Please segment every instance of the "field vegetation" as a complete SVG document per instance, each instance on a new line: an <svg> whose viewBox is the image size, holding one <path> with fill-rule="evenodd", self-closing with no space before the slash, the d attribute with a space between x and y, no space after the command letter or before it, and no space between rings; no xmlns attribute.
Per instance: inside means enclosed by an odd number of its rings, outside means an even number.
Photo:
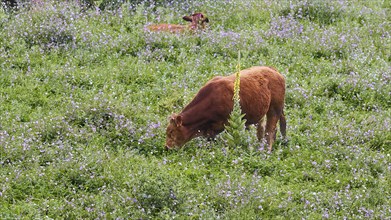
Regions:
<svg viewBox="0 0 391 220"><path fill-rule="evenodd" d="M391 4L389 0L313 1L228 0L188 1L128 1L115 4L103 4L104 8L92 7L86 8L77 1L41 1L28 2L17 10L0 8L0 219L278 219L391 219ZM254 127L239 132L240 146L222 134L213 142L197 137L180 150L164 151L165 131L170 113L180 111L193 97L203 84L214 76L234 74L238 65L238 50L241 54L240 67L244 69L256 65L275 66L287 79L286 97L287 142L278 136L272 153L268 154L266 145L257 141ZM205 13L210 21L208 30L194 34L150 33L144 29L150 23L184 23L181 17L199 11Z"/></svg>

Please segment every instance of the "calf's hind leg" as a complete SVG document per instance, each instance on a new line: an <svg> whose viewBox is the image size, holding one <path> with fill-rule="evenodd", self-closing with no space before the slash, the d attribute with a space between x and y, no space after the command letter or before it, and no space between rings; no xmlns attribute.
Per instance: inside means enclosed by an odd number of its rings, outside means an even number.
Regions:
<svg viewBox="0 0 391 220"><path fill-rule="evenodd" d="M262 140L265 136L266 119L266 116L265 116L263 117L262 117L258 123L257 130L257 137L259 141L263 141Z"/></svg>
<svg viewBox="0 0 391 220"><path fill-rule="evenodd" d="M281 114L279 122L280 126L280 131L283 139L286 140L286 121L285 116L283 111L282 114Z"/></svg>
<svg viewBox="0 0 391 220"><path fill-rule="evenodd" d="M267 114L266 131L266 135L265 133L266 140L268 144L268 151L271 152L272 150L272 146L275 140L276 134L276 129L277 123L280 118L280 116L274 112L270 112Z"/></svg>

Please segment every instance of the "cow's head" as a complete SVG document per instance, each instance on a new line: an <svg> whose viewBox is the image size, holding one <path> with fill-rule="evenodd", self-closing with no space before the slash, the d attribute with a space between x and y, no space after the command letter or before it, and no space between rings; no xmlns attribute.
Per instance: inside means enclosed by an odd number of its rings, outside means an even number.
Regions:
<svg viewBox="0 0 391 220"><path fill-rule="evenodd" d="M193 15L189 16L184 16L183 19L187 21L192 22L191 27L194 29L205 29L206 23L209 23L209 19L201 13L194 13Z"/></svg>
<svg viewBox="0 0 391 220"><path fill-rule="evenodd" d="M186 129L182 124L182 117L181 115L171 114L169 124L166 130L166 149L172 149L174 148L183 146L188 140L186 136Z"/></svg>

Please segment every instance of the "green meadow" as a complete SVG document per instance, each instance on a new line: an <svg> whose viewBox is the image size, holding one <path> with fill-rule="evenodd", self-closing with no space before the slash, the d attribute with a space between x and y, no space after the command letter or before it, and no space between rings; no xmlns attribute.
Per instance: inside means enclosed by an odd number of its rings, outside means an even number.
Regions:
<svg viewBox="0 0 391 220"><path fill-rule="evenodd" d="M19 9L0 8L0 219L391 219L391 0L310 1L228 0L182 1L169 0L121 1L98 8L100 1L95 1L95 7L87 8L74 1L42 1L20 5ZM166 128L170 114L180 112L206 82L215 76L228 75L236 72L239 62L242 69L260 65L273 66L286 77L285 113L287 121L287 140L282 140L279 131L271 154L264 143L257 142L255 127L240 132L241 145L236 145L223 134L211 141L201 138L194 139L178 150L164 151ZM158 23L186 24L181 17L201 11L210 19L207 30L191 34L151 33L144 28L149 24Z"/></svg>

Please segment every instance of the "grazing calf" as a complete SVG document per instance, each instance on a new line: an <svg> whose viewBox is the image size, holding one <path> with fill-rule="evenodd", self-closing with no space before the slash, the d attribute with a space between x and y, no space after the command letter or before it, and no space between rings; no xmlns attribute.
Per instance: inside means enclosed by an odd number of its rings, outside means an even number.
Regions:
<svg viewBox="0 0 391 220"><path fill-rule="evenodd" d="M224 126L227 122L230 114L233 109L234 100L233 102L235 74L224 77L219 76L212 79L204 85L189 104L185 107L181 113L171 115L169 124L166 131L166 148L171 149L176 147L180 147L195 137L202 136L212 138L224 130ZM285 92L285 80L283 76L272 67L260 66L256 66L240 71L240 90L239 94L242 113L245 113L246 125L257 124L257 136L259 140L266 137L269 153L272 149L272 145L275 140L277 122L280 121L280 130L283 137L286 135L286 124L285 117L283 113Z"/></svg>
<svg viewBox="0 0 391 220"><path fill-rule="evenodd" d="M192 22L188 25L184 25L168 24L155 24L147 26L147 29L151 31L158 32L165 32L180 33L188 31L192 31L201 30L205 29L206 23L209 23L209 19L201 13L196 13L190 16L184 16L183 19L187 21Z"/></svg>

